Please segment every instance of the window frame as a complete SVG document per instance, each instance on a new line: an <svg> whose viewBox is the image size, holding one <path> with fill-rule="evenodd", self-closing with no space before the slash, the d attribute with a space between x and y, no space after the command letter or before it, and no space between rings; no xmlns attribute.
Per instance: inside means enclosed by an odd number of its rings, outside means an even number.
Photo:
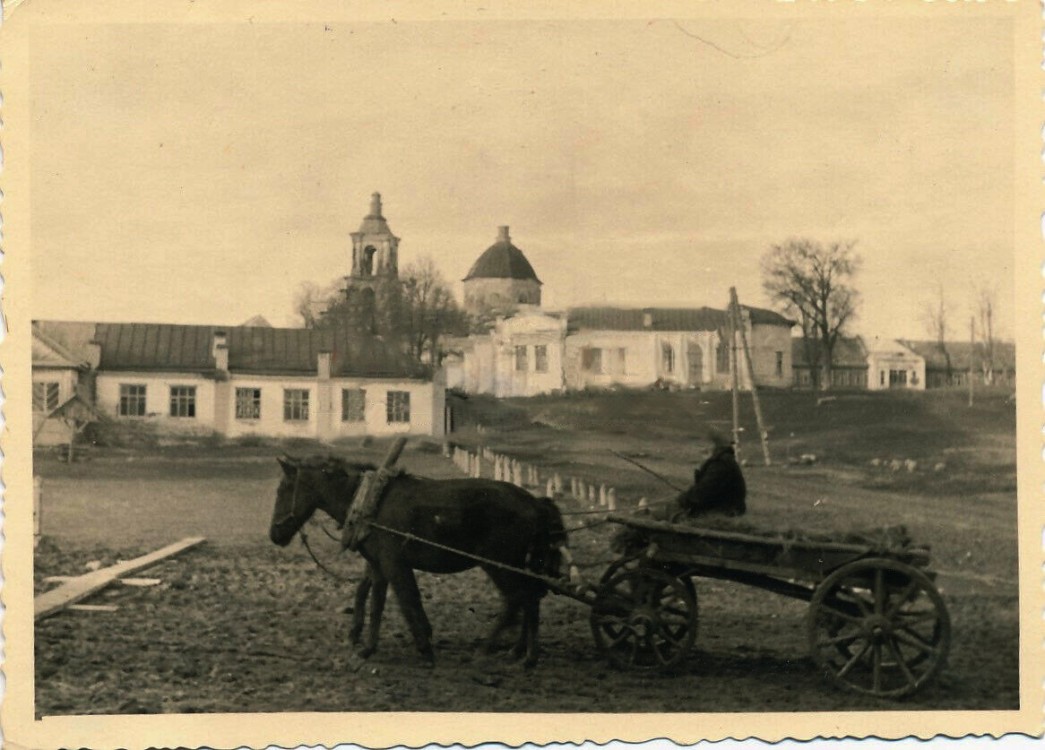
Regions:
<svg viewBox="0 0 1045 750"><path fill-rule="evenodd" d="M661 355L661 361L662 371L666 374L675 374L675 350L672 344L666 342L662 342Z"/></svg>
<svg viewBox="0 0 1045 750"><path fill-rule="evenodd" d="M349 423L357 423L366 421L366 400L367 390L364 388L341 388L341 421ZM359 394L358 412L354 410L350 413L349 407L351 399L351 394Z"/></svg>
<svg viewBox="0 0 1045 750"><path fill-rule="evenodd" d="M145 417L147 413L147 385L143 383L119 383L118 394L117 415L121 417ZM132 403L138 407L132 412L129 408ZM132 388L135 392L131 393Z"/></svg>
<svg viewBox="0 0 1045 750"><path fill-rule="evenodd" d="M393 390L386 391L386 419L388 424L411 424L411 391Z"/></svg>
<svg viewBox="0 0 1045 750"><path fill-rule="evenodd" d="M517 372L527 372L529 368L528 346L524 345L517 345L513 348L515 349L514 360L514 370Z"/></svg>
<svg viewBox="0 0 1045 750"><path fill-rule="evenodd" d="M310 422L310 390L306 388L283 388L283 422Z"/></svg>
<svg viewBox="0 0 1045 750"><path fill-rule="evenodd" d="M238 387L235 389L234 402L234 415L236 420L247 421L260 420L261 416L261 388L243 387ZM248 402L248 400L240 397L247 393L251 394L249 400L251 412L248 416L241 412L241 407Z"/></svg>
<svg viewBox="0 0 1045 750"><path fill-rule="evenodd" d="M171 418L178 419L196 419L196 403L197 387L193 385L169 385L168 413Z"/></svg>
<svg viewBox="0 0 1045 750"><path fill-rule="evenodd" d="M32 384L32 411L38 413L49 413L55 410L60 404L60 381L34 381Z"/></svg>
<svg viewBox="0 0 1045 750"><path fill-rule="evenodd" d="M599 375L604 374L603 352L602 348L596 347L588 346L581 349L581 369L585 372Z"/></svg>
<svg viewBox="0 0 1045 750"><path fill-rule="evenodd" d="M549 371L548 352L548 346L543 344L534 346L534 358L535 372L542 373L546 373Z"/></svg>

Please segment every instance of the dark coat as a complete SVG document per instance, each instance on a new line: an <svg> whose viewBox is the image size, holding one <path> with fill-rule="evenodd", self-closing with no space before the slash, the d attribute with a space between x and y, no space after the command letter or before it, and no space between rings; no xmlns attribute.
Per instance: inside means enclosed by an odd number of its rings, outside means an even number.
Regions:
<svg viewBox="0 0 1045 750"><path fill-rule="evenodd" d="M694 485L678 497L679 505L690 517L712 513L718 513L731 516L739 516L745 513L746 484L732 446L724 446L715 449L712 455L694 472Z"/></svg>

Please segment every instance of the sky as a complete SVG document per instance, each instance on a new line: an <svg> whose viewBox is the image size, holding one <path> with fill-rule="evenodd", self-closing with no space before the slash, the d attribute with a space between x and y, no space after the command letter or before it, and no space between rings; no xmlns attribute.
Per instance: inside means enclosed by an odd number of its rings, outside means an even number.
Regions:
<svg viewBox="0 0 1045 750"><path fill-rule="evenodd" d="M237 324L259 313L276 325L293 325L293 295L305 280L323 284L349 272L351 241L375 190L383 194L385 217L400 240L400 265L429 255L454 287L505 224L543 282L545 305L559 308L582 304L724 306L733 285L744 303L766 307L758 261L771 245L793 237L853 241L864 262L855 283L863 298L854 333L927 339L922 310L944 290L955 338L964 338L979 287L996 289L998 332L1012 335L1013 218L1012 49L1008 22L940 20L531 21L51 26L31 44L33 318Z"/></svg>

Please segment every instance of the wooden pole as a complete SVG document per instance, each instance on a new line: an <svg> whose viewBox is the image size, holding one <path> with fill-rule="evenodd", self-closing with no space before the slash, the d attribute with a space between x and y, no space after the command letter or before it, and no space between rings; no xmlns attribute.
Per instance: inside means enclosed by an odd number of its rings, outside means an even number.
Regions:
<svg viewBox="0 0 1045 750"><path fill-rule="evenodd" d="M970 348L968 362L968 406L972 407L974 403L974 371L973 367L975 346L975 317L970 317Z"/></svg>
<svg viewBox="0 0 1045 750"><path fill-rule="evenodd" d="M741 311L736 292L735 287L731 287L730 291L732 304L735 312L733 316L741 322L739 327L744 354L746 361L757 425L759 432L765 467L771 466L771 461L768 444L768 434L764 424L751 355L746 333L746 327L751 315L745 311Z"/></svg>
<svg viewBox="0 0 1045 750"><path fill-rule="evenodd" d="M737 346L737 322L734 308L731 302L729 312L729 327L731 355L732 399L732 423L733 441L735 449L739 454L740 448L739 411L738 353Z"/></svg>

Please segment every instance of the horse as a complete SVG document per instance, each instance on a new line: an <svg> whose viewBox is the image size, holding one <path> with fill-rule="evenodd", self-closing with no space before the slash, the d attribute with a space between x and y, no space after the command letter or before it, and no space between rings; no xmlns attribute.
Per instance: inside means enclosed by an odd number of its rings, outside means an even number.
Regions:
<svg viewBox="0 0 1045 750"><path fill-rule="evenodd" d="M525 654L524 666L533 668L538 660L539 605L549 588L544 579L517 571L528 571L539 576L558 578L566 534L560 512L551 499L535 497L515 485L483 479L432 480L399 473L388 482L367 534L357 548L368 566L355 595L354 622L350 635L355 641L361 634L368 592L371 597L371 616L361 654L365 659L376 652L388 584L392 586L414 642L426 666L433 666L432 629L424 610L414 571L458 573L480 566L502 594L503 607L486 642L486 651L493 651L500 633L522 615L522 630L510 653L517 659ZM342 526L364 473L376 469L372 464L322 457L303 460L288 458L277 459L283 470L269 532L271 542L285 547L316 510L322 510Z"/></svg>

